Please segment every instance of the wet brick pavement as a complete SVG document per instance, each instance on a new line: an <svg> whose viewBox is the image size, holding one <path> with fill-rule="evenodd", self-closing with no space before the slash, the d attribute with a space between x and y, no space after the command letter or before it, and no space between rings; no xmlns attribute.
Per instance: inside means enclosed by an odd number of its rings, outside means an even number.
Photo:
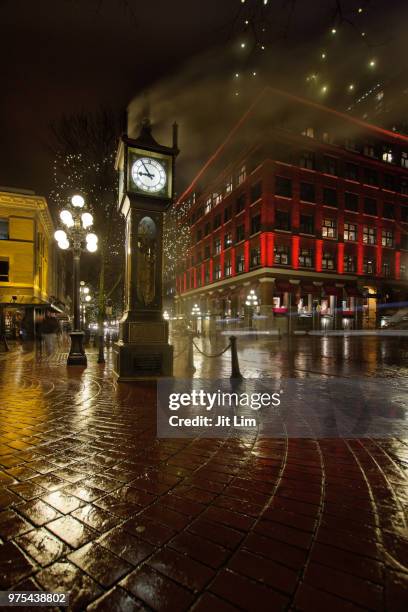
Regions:
<svg viewBox="0 0 408 612"><path fill-rule="evenodd" d="M0 589L69 591L72 610L128 611L142 609L181 611L277 610L338 611L349 610L404 611L408 610L407 484L408 440L365 440L261 439L256 436L218 440L156 440L155 389L153 384L115 385L108 365L97 365L95 354L90 353L88 369L67 369L63 353L48 359L18 348L8 355L0 354ZM276 340L242 344L241 367L246 376L279 373L286 376L358 375L406 377L407 351L398 340L358 339L347 343L344 339L306 338L291 346ZM228 355L210 365L196 354L197 376L228 373ZM180 362L175 371L181 375L184 364Z"/></svg>

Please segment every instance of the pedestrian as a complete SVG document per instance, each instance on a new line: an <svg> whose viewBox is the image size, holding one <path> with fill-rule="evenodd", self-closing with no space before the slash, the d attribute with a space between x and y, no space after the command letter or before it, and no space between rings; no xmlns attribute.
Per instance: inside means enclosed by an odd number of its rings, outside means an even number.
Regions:
<svg viewBox="0 0 408 612"><path fill-rule="evenodd" d="M59 330L59 323L55 316L51 311L47 311L43 320L41 328L42 337L44 338L46 353L50 356L55 350L56 344L57 334Z"/></svg>

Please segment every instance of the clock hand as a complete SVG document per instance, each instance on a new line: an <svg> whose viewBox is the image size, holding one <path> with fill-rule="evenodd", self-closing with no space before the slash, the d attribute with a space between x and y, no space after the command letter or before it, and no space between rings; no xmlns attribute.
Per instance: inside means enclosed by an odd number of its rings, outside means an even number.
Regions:
<svg viewBox="0 0 408 612"><path fill-rule="evenodd" d="M138 172L139 176L147 176L152 179L154 175L147 173L142 172Z"/></svg>
<svg viewBox="0 0 408 612"><path fill-rule="evenodd" d="M148 168L147 169L146 165L142 159L141 162L145 169L147 173L147 177L148 176L151 178L153 178L153 175L149 173Z"/></svg>

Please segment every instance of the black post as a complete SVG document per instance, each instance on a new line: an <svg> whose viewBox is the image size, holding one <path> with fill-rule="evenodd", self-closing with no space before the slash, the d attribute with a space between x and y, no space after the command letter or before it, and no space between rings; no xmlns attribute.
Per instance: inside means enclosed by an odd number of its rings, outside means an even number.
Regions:
<svg viewBox="0 0 408 612"><path fill-rule="evenodd" d="M72 365L87 366L87 360L83 345L83 331L81 330L80 309L80 248L76 247L73 251L73 303L74 325L74 330L70 333L71 341L70 351L68 356L67 365Z"/></svg>
<svg viewBox="0 0 408 612"><path fill-rule="evenodd" d="M237 339L234 335L229 338L231 346L231 374L230 379L238 380L242 380L243 377L240 371L237 350Z"/></svg>
<svg viewBox="0 0 408 612"><path fill-rule="evenodd" d="M190 331L188 334L188 342L187 365L187 370L188 374L193 374L196 370L195 365L194 367L193 348L193 344L194 332Z"/></svg>

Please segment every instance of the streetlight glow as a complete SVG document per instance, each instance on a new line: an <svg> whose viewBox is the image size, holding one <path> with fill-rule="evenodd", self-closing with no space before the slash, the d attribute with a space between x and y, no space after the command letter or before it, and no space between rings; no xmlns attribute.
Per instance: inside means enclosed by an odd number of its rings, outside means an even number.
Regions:
<svg viewBox="0 0 408 612"><path fill-rule="evenodd" d="M74 207L81 208L83 207L85 203L84 198L80 195L75 195L71 198L71 202Z"/></svg>
<svg viewBox="0 0 408 612"><path fill-rule="evenodd" d="M82 224L85 229L93 225L93 215L88 212L84 212L81 216Z"/></svg>
<svg viewBox="0 0 408 612"><path fill-rule="evenodd" d="M62 230L58 230L54 233L54 237L57 241L58 242L62 242L66 240L67 238L66 232Z"/></svg>
<svg viewBox="0 0 408 612"><path fill-rule="evenodd" d="M72 227L74 225L74 221L71 212L68 210L62 210L60 214L60 218L64 224L68 227Z"/></svg>

